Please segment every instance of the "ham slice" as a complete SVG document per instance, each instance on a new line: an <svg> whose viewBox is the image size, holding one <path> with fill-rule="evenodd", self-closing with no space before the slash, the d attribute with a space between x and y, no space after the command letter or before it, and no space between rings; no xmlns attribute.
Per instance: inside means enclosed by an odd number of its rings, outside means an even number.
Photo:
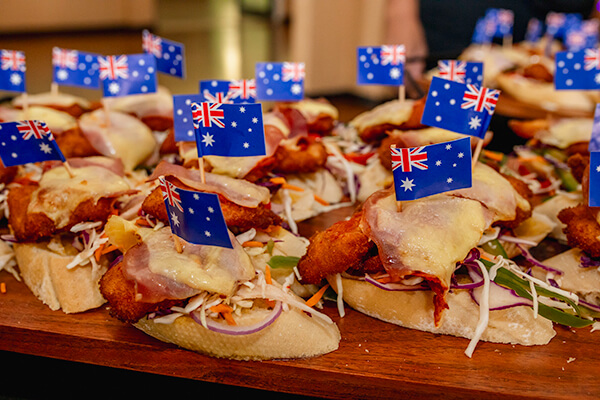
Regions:
<svg viewBox="0 0 600 400"><path fill-rule="evenodd" d="M162 176L172 176L178 179L184 184L195 190L220 194L229 200L241 206L255 208L262 203L266 204L270 202L270 193L268 189L245 180L233 178L227 176L210 173L205 173L205 182L202 182L201 172L198 170L189 169L179 165L173 164L163 160L157 166L148 180L155 180Z"/></svg>

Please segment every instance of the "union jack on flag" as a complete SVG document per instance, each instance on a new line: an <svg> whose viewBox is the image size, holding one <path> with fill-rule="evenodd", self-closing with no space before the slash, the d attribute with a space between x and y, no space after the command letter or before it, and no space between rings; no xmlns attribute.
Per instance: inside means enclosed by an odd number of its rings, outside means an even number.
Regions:
<svg viewBox="0 0 600 400"><path fill-rule="evenodd" d="M199 157L206 155L213 155L231 157L262 156L266 154L266 148L261 103L249 104L232 104L210 103L203 102L199 104L192 102L192 113L197 112L194 116L197 149Z"/></svg>
<svg viewBox="0 0 600 400"><path fill-rule="evenodd" d="M193 102L191 105L192 115L194 124L194 128L198 129L202 126L207 128L213 126L213 124L221 128L225 128L224 117L224 111L220 108L223 103L211 103L207 102L197 103Z"/></svg>
<svg viewBox="0 0 600 400"><path fill-rule="evenodd" d="M183 44L152 34L148 30L144 30L142 34L142 48L145 53L152 55L155 59L157 71L166 74L181 78L184 78L185 74L185 67L184 56L185 50Z"/></svg>
<svg viewBox="0 0 600 400"><path fill-rule="evenodd" d="M483 80L483 62L477 62L453 60L438 60L438 66L439 76L442 78L462 83L477 84L481 85Z"/></svg>
<svg viewBox="0 0 600 400"><path fill-rule="evenodd" d="M402 172L412 172L413 167L423 170L427 170L428 166L424 163L427 161L427 153L424 146L420 147L410 148L400 148L392 147L391 150L392 172L401 167Z"/></svg>
<svg viewBox="0 0 600 400"><path fill-rule="evenodd" d="M154 35L147 30L144 30L142 34L142 47L145 53L149 53L157 57L162 57L162 39L160 36Z"/></svg>
<svg viewBox="0 0 600 400"><path fill-rule="evenodd" d="M136 94L154 93L157 89L156 66L156 59L150 54L136 54L102 57L98 57L99 67L99 76L103 83L104 96L109 97L115 97Z"/></svg>
<svg viewBox="0 0 600 400"><path fill-rule="evenodd" d="M170 190L177 195L179 200L175 202L176 206L169 203L168 199L163 196L166 208L172 233L189 243L200 245L216 246L231 249L233 248L231 236L224 219L218 195L213 193L207 193L175 187L172 183L168 181L163 177L159 177L161 188L170 187Z"/></svg>
<svg viewBox="0 0 600 400"><path fill-rule="evenodd" d="M579 25L582 20L581 14L575 13L567 13L549 12L546 16L546 35L557 38L562 39L568 30L575 26Z"/></svg>
<svg viewBox="0 0 600 400"><path fill-rule="evenodd" d="M467 84L467 89L464 93L463 98L463 102L460 108L465 109L472 108L479 113L485 110L491 115L493 114L500 93L499 90L491 89L483 87L478 87L472 84Z"/></svg>
<svg viewBox="0 0 600 400"><path fill-rule="evenodd" d="M382 66L389 65L394 65L396 66L405 63L406 57L405 45L382 45L380 51L380 57Z"/></svg>
<svg viewBox="0 0 600 400"><path fill-rule="evenodd" d="M26 69L25 54L23 51L7 50L2 49L0 53L0 90L20 92L25 92L25 73Z"/></svg>
<svg viewBox="0 0 600 400"><path fill-rule="evenodd" d="M78 62L78 54L76 50L62 49L63 48L54 47L52 51L52 59L53 65L62 68L67 68L73 70L77 69Z"/></svg>
<svg viewBox="0 0 600 400"><path fill-rule="evenodd" d="M5 166L12 166L51 160L59 160L64 162L65 158L59 148L50 130L44 122L36 120L24 120L24 121L0 123L0 157Z"/></svg>
<svg viewBox="0 0 600 400"><path fill-rule="evenodd" d="M99 70L98 55L91 53L54 47L52 52L53 66L53 82L63 85L75 86L80 87L95 89L99 88Z"/></svg>
<svg viewBox="0 0 600 400"><path fill-rule="evenodd" d="M98 59L99 63L100 79L105 80L127 79L129 75L128 57L125 55L121 55L119 56L115 56L101 57Z"/></svg>
<svg viewBox="0 0 600 400"><path fill-rule="evenodd" d="M255 102L256 96L256 86L255 79L250 79L246 80L242 79L243 80L234 80L229 83L228 97L233 100L238 99L243 102Z"/></svg>
<svg viewBox="0 0 600 400"><path fill-rule="evenodd" d="M395 192L397 201L412 200L444 192L471 187L472 181L471 142L467 136L453 141L440 143L414 148L391 148L392 161L396 157L397 163L393 171Z"/></svg>
<svg viewBox="0 0 600 400"><path fill-rule="evenodd" d="M471 135L481 138L485 136L499 96L501 91L471 84L465 84L447 80L437 77L432 77L426 102L421 121L425 125L433 126L459 133Z"/></svg>
<svg viewBox="0 0 600 400"><path fill-rule="evenodd" d="M570 90L574 89L583 90L596 90L600 89L600 56L597 48L588 48L578 51L567 51L557 52L555 56L555 77L554 82L556 90Z"/></svg>
<svg viewBox="0 0 600 400"><path fill-rule="evenodd" d="M172 207L176 207L179 211L183 211L181 203L181 198L177 189L173 184L160 176L159 181L163 197L163 201L167 204Z"/></svg>
<svg viewBox="0 0 600 400"><path fill-rule="evenodd" d="M256 63L255 72L255 78L256 100L289 101L298 101L303 99L304 95L304 77L305 79L304 63L298 63L286 62L282 63L270 62L266 63Z"/></svg>
<svg viewBox="0 0 600 400"><path fill-rule="evenodd" d="M360 85L388 85L399 86L403 85L404 69L404 57L400 57L400 51L383 51L384 47L399 49L405 49L402 44L397 46L363 47L358 47L357 52L357 65L358 69L357 74L357 83Z"/></svg>

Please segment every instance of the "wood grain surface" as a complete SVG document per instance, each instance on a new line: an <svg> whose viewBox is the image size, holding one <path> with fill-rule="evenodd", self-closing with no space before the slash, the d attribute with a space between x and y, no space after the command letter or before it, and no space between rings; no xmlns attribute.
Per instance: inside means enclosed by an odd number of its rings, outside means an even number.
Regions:
<svg viewBox="0 0 600 400"><path fill-rule="evenodd" d="M338 323L342 336L339 350L313 359L243 362L212 358L157 341L134 328L111 318L105 308L74 315L51 310L36 299L25 285L6 272L0 272L0 282L6 282L7 293L0 294L0 350L145 373L150 377L160 375L284 393L335 399L359 398L368 399L442 397L447 398L574 399L600 399L600 354L597 350L600 332L592 332L588 327L577 331L557 326L557 336L546 346L527 347L480 342L472 358L463 354L469 340L414 331L375 320L346 307L346 316L340 319L334 304L327 304L324 311ZM309 235L351 212L349 208L336 211L301 225L303 233Z"/></svg>

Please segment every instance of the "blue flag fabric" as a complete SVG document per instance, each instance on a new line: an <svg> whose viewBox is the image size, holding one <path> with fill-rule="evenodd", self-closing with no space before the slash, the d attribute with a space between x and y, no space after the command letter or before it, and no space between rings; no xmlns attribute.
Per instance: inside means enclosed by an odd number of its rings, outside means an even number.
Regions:
<svg viewBox="0 0 600 400"><path fill-rule="evenodd" d="M26 63L25 54L23 51L2 49L0 52L0 90L19 92L26 92L26 87L25 77L26 69Z"/></svg>
<svg viewBox="0 0 600 400"><path fill-rule="evenodd" d="M99 72L98 55L96 54L74 50L54 47L52 51L53 77L53 82L63 85L95 89L99 89Z"/></svg>
<svg viewBox="0 0 600 400"><path fill-rule="evenodd" d="M212 155L231 157L238 157L266 155L266 148L261 104L228 104L203 102L201 103L192 103L192 113L196 135L196 140L199 156Z"/></svg>
<svg viewBox="0 0 600 400"><path fill-rule="evenodd" d="M570 29L566 31L565 36L564 42L565 46L568 51L578 51L587 48L593 48L598 46L598 27L587 28L583 23L581 25L575 26Z"/></svg>
<svg viewBox="0 0 600 400"><path fill-rule="evenodd" d="M199 103L203 101L203 95L197 94L186 94L182 95L173 95L173 120L174 138L176 142L195 141L195 132L191 108L192 102Z"/></svg>
<svg viewBox="0 0 600 400"><path fill-rule="evenodd" d="M569 51L557 52L555 56L556 69L555 70L555 88L558 90L570 90L574 89L583 90L593 90L600 89L600 55L597 48L588 48L575 52Z"/></svg>
<svg viewBox="0 0 600 400"><path fill-rule="evenodd" d="M528 23L525 35L525 39L527 42L534 43L538 42L542 36L543 30L543 24L539 19L535 18L531 18Z"/></svg>
<svg viewBox="0 0 600 400"><path fill-rule="evenodd" d="M155 59L157 71L166 74L180 78L185 78L185 49L183 44L153 34L144 29L142 39L142 48L145 53L153 55Z"/></svg>
<svg viewBox="0 0 600 400"><path fill-rule="evenodd" d="M362 85L379 85L402 86L404 82L405 45L383 45L385 46L363 47L358 47L357 52L357 84Z"/></svg>
<svg viewBox="0 0 600 400"><path fill-rule="evenodd" d="M172 232L187 242L194 244L233 248L217 194L194 191L177 187L163 177L159 177L159 181Z"/></svg>
<svg viewBox="0 0 600 400"><path fill-rule="evenodd" d="M482 17L477 20L473 33L472 37L471 42L475 44L488 44L492 42L493 38L496 28L494 21Z"/></svg>
<svg viewBox="0 0 600 400"><path fill-rule="evenodd" d="M412 148L391 148L392 168L396 197L397 201L412 200L448 191L471 187L472 179L471 141L466 137L452 141Z"/></svg>
<svg viewBox="0 0 600 400"><path fill-rule="evenodd" d="M493 23L495 27L493 37L503 37L512 34L514 21L514 13L512 10L504 9L499 9L493 8L487 10L484 18L488 19Z"/></svg>
<svg viewBox="0 0 600 400"><path fill-rule="evenodd" d="M590 140L588 146L588 150L591 152L596 151L596 152L600 151L600 104L596 104L595 112L593 122L592 130Z"/></svg>
<svg viewBox="0 0 600 400"><path fill-rule="evenodd" d="M154 93L157 89L156 62L154 56L150 54L132 54L128 55L99 56L99 76L103 83L103 93L105 97L117 97L136 94Z"/></svg>
<svg viewBox="0 0 600 400"><path fill-rule="evenodd" d="M591 151L590 154L589 192L588 197L588 202L590 207L596 207L600 206L600 152L596 151Z"/></svg>
<svg viewBox="0 0 600 400"><path fill-rule="evenodd" d="M261 62L256 64L255 69L256 100L261 100L284 101L301 101L304 97L305 63L285 62L281 63L273 62Z"/></svg>
<svg viewBox="0 0 600 400"><path fill-rule="evenodd" d="M462 83L482 85L483 81L483 62L478 62L454 60L438 60L438 68L439 76L442 78Z"/></svg>
<svg viewBox="0 0 600 400"><path fill-rule="evenodd" d="M247 80L203 80L199 82L199 92L203 97L203 101L217 103L256 103L256 85L254 79L249 79Z"/></svg>
<svg viewBox="0 0 600 400"><path fill-rule="evenodd" d="M575 25L579 25L582 20L581 14L575 13L569 13L549 12L546 16L546 35L559 39L563 39L568 29Z"/></svg>
<svg viewBox="0 0 600 400"><path fill-rule="evenodd" d="M13 166L45 161L55 160L66 161L50 130L44 122L35 120L25 120L23 121L0 123L0 157L5 166Z"/></svg>
<svg viewBox="0 0 600 400"><path fill-rule="evenodd" d="M499 96L501 91L471 84L464 84L433 76L430 86L421 121L423 124L481 138L485 136Z"/></svg>

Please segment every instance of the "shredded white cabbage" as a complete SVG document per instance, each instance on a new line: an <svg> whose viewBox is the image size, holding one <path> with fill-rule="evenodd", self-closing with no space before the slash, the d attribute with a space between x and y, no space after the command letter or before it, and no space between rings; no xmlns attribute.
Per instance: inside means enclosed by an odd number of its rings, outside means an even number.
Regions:
<svg viewBox="0 0 600 400"><path fill-rule="evenodd" d="M281 189L284 206L284 210L287 222L290 227L290 229L294 234L298 234L298 228L292 214L292 199L289 193L288 189Z"/></svg>
<svg viewBox="0 0 600 400"><path fill-rule="evenodd" d="M335 279L336 279L337 293L337 306L340 317L344 317L345 316L345 312L343 300L343 292L342 279L341 274L336 274Z"/></svg>
<svg viewBox="0 0 600 400"><path fill-rule="evenodd" d="M91 263L92 265L92 275L95 277L99 270L99 265L95 259L94 252L109 240L108 237L103 237L104 231L99 232L92 228L93 229L86 229L87 234L89 235L89 239L84 242L84 249L78 253L66 267L67 269L71 269L77 266L82 266Z"/></svg>
<svg viewBox="0 0 600 400"><path fill-rule="evenodd" d="M480 316L473 336L470 341L470 342L465 351L466 355L471 358L477 344L488 325L489 319L489 301L490 281L490 277L486 268L481 261L477 260L476 261L482 273L484 285L483 285L479 308L480 308Z"/></svg>

